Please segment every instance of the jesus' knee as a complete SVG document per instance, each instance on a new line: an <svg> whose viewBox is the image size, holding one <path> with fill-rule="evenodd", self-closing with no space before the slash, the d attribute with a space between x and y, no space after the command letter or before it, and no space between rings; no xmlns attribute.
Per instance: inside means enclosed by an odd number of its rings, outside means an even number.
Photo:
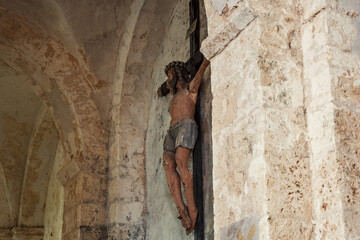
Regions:
<svg viewBox="0 0 360 240"><path fill-rule="evenodd" d="M172 172L176 170L175 153L173 152L168 151L164 150L163 159L163 166L166 172Z"/></svg>

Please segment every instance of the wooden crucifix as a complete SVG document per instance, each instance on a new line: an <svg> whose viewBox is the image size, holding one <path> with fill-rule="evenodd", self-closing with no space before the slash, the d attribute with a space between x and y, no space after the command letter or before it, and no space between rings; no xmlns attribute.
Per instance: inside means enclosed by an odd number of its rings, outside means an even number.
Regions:
<svg viewBox="0 0 360 240"><path fill-rule="evenodd" d="M195 239L204 239L202 175L201 141L196 141L199 131L196 121L200 117L195 108L199 108L198 94L204 72L209 64L208 60L204 59L202 55L199 51L200 47L200 37L199 0L191 0L189 4L190 8L190 26L188 32L190 39L190 57L187 62L175 61L168 64L165 68L165 73L168 77L168 80L162 84L158 91L158 97L167 95L170 91L174 93L169 110L171 118L170 126L164 141L163 150L163 164L166 174L167 181L175 204L178 210L179 216L182 226L186 229L186 233L189 234L195 230ZM193 174L187 167L191 151L193 149ZM181 188L180 181L183 183L184 187L187 206L184 204Z"/></svg>

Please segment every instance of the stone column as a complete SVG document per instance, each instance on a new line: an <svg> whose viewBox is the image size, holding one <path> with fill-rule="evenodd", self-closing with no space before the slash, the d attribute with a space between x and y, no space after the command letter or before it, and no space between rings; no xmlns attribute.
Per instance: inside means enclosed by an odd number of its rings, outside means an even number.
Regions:
<svg viewBox="0 0 360 240"><path fill-rule="evenodd" d="M304 105L301 36L301 8L300 1L295 0L291 1L280 0L270 4L266 1L251 1L251 7L258 18L261 34L259 39L260 45L258 63L261 75L262 104L264 117L264 157L266 164L266 201L268 217L267 221L269 225L269 235L264 237L271 239L310 239L312 234L311 181L311 176L306 117L306 110Z"/></svg>
<svg viewBox="0 0 360 240"><path fill-rule="evenodd" d="M270 4L266 1L247 1L238 4L236 9L227 9L231 5L228 1L222 11L215 12L214 1L207 1L207 9L209 26L219 26L215 29L209 29L210 37L203 42L202 51L207 58L211 58L213 103L213 119L214 189L215 239L246 238L251 236L255 239L311 239L313 229L312 222L312 214L311 175L306 117L303 92L303 69L301 41L301 7L299 1L280 1Z"/></svg>
<svg viewBox="0 0 360 240"><path fill-rule="evenodd" d="M201 50L207 59L211 59L211 85L213 97L212 108L213 176L214 200L214 231L215 239L246 239L251 235L254 239L263 238L268 234L266 194L266 169L264 155L264 118L262 102L262 94L260 78L261 74L258 63L260 31L259 22L247 7L241 6L226 17L225 21L219 18L210 1L205 1L209 27L209 37L203 42Z"/></svg>
<svg viewBox="0 0 360 240"><path fill-rule="evenodd" d="M145 88L145 86L136 86L139 82L137 77L131 71L127 65L130 58L132 40L139 38L135 35L139 16L145 0L137 0L132 2L129 8L130 13L124 26L125 30L119 45L115 76L113 90L113 98L111 114L111 133L110 137L108 187L108 211L107 215L108 229L108 234L107 239L111 240L124 239L143 239L145 234L145 222L144 218L145 206L145 178L144 145L147 111L141 107L145 105L141 97L144 96L141 87ZM135 74L144 70L136 66L131 69ZM137 57L136 61L140 61Z"/></svg>
<svg viewBox="0 0 360 240"><path fill-rule="evenodd" d="M356 82L360 78L359 59L352 54L352 38L355 32L350 18L356 16L350 11L336 9L336 2L328 0L315 4L310 1L303 4L305 12L302 37L304 57L304 74L306 101L308 112L308 127L310 139L312 177L313 205L315 232L315 239L331 238L336 239L354 239L359 238L359 206L360 194L359 189L360 183L358 158L359 160L359 140L360 136L359 125L360 116L359 107L359 88Z"/></svg>

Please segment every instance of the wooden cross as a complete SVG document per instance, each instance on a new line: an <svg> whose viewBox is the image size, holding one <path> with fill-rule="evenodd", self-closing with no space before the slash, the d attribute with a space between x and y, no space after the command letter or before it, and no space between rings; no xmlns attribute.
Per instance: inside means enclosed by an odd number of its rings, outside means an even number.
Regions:
<svg viewBox="0 0 360 240"><path fill-rule="evenodd" d="M194 240L204 240L204 224L203 195L202 172L201 133L201 129L199 125L199 136L196 144L193 150L193 169L194 191L196 205L199 211L197 219L197 222L194 233ZM200 52L200 15L199 0L192 0L189 2L190 24L187 35L189 35L190 45L190 58L186 63L190 70L191 79L193 79L203 60L203 56ZM200 101L197 101L197 103L195 115L195 119L198 124L200 123L200 115L199 111L200 107ZM199 90L198 98L200 98L200 92Z"/></svg>

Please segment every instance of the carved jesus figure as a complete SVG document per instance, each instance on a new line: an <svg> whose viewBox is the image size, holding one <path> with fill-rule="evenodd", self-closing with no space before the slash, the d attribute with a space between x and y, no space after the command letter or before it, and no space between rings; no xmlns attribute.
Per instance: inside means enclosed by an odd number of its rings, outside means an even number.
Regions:
<svg viewBox="0 0 360 240"><path fill-rule="evenodd" d="M191 151L195 144L198 132L196 123L194 119L195 108L199 89L205 69L209 65L209 61L204 59L195 77L191 81L189 73L186 69L184 62L172 62L166 66L165 71L169 79L166 82L167 88L175 94L170 103L170 113L171 119L170 126L164 141L163 164L166 173L167 181L172 196L178 211L182 226L186 229L186 233L189 234L194 230L197 218L198 212L194 199L193 178L192 173L188 168L188 163ZM181 189L180 179L184 186L186 200L188 207L184 204ZM159 97L164 95L163 86L158 91ZM166 96L168 91L165 91Z"/></svg>

